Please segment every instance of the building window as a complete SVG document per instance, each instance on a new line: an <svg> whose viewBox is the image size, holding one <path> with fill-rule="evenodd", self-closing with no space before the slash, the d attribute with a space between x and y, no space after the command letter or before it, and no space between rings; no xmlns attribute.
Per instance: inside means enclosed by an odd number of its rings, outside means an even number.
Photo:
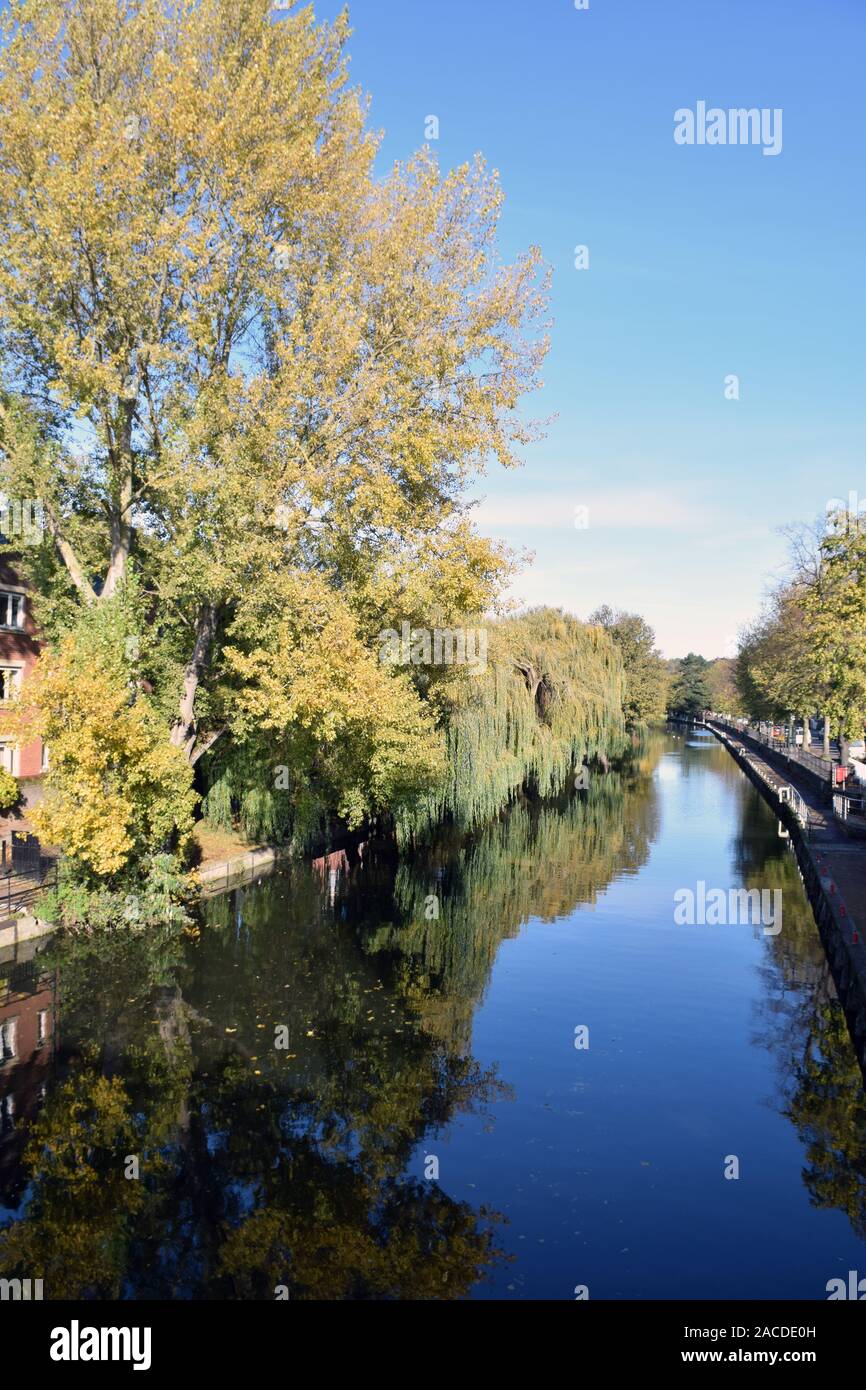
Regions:
<svg viewBox="0 0 866 1390"><path fill-rule="evenodd" d="M41 770L43 773L47 771L49 767L49 758L48 747L44 742L41 747Z"/></svg>
<svg viewBox="0 0 866 1390"><path fill-rule="evenodd" d="M8 701L16 695L20 687L22 668L18 666L0 666L0 701Z"/></svg>
<svg viewBox="0 0 866 1390"><path fill-rule="evenodd" d="M48 1036L48 1022L49 1012L46 1008L37 1012L37 1045L42 1046L46 1043Z"/></svg>
<svg viewBox="0 0 866 1390"><path fill-rule="evenodd" d="M16 745L10 742L0 741L0 767L14 776L17 776L17 752Z"/></svg>
<svg viewBox="0 0 866 1390"><path fill-rule="evenodd" d="M20 630L24 628L25 605L24 595L7 591L0 591L0 627Z"/></svg>
<svg viewBox="0 0 866 1390"><path fill-rule="evenodd" d="M0 1062L6 1062L14 1059L17 1054L17 1028L18 1022L17 1017L0 1021Z"/></svg>

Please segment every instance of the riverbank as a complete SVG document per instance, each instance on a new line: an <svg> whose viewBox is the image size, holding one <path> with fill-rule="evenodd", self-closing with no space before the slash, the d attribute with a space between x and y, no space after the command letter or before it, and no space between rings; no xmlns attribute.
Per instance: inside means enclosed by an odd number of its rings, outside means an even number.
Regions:
<svg viewBox="0 0 866 1390"><path fill-rule="evenodd" d="M733 732L708 718L704 723L729 752L779 816L780 829L790 839L852 1035L860 1064L866 1072L866 844L846 838L825 802L825 793L817 788L807 769L801 769L786 758L783 771L773 763L779 760L769 749L758 749L746 734ZM799 794L801 814L797 813L790 791L791 787Z"/></svg>
<svg viewBox="0 0 866 1390"><path fill-rule="evenodd" d="M281 862L288 860L291 856L290 848L283 846L263 846L223 860L209 863L199 868L196 873L203 897L210 897L243 885L273 870Z"/></svg>
<svg viewBox="0 0 866 1390"><path fill-rule="evenodd" d="M0 921L0 953L17 948L21 943L50 935L57 930L56 924L49 923L28 912L18 916Z"/></svg>

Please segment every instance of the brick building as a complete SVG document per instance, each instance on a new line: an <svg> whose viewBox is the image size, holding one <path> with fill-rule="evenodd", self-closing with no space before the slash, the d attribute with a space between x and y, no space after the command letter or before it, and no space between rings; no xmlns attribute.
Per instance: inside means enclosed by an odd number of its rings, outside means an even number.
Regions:
<svg viewBox="0 0 866 1390"><path fill-rule="evenodd" d="M0 559L0 712L3 702L11 698L30 672L39 654L40 648L29 594L14 565L14 556L2 555ZM27 815L25 810L41 796L41 778L47 764L43 744L38 739L19 747L2 733L2 712L0 714L0 765L18 778L21 784L22 804L17 820ZM13 817L0 819L0 831L9 824L15 825L17 818Z"/></svg>

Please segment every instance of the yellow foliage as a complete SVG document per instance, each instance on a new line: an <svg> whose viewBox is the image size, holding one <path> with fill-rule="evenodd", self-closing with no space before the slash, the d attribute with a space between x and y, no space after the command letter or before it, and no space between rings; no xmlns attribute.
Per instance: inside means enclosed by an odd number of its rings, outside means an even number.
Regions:
<svg viewBox="0 0 866 1390"><path fill-rule="evenodd" d="M252 648L231 647L224 653L228 669L238 678L236 727L240 734L257 729L308 739L315 765L334 789L338 812L354 826L366 815L408 795L428 792L444 773L444 739L408 678L383 665L358 636L353 616L334 593L322 588L313 612L288 611L270 625L262 625L260 642Z"/></svg>
<svg viewBox="0 0 866 1390"><path fill-rule="evenodd" d="M427 712L405 674L383 669L372 648L377 633L407 620L428 628L491 610L511 564L502 546L476 534L465 489L490 461L513 467L535 430L518 406L538 385L546 347L546 277L536 248L503 265L495 242L503 192L480 157L444 174L428 149L380 172L364 99L347 84L347 16L319 24L308 4L274 17L272 0L20 0L0 13L0 372L51 404L51 444L0 410L0 484L11 496L39 496L55 553L30 574L43 615L57 611L51 635L72 623L73 604L97 610L124 584L132 559L147 597L152 697L192 758L264 728L291 744L292 773L330 795L351 820L434 781L443 756L436 707ZM174 779L189 794L164 739L153 734L142 696L113 725L94 675L76 674L94 737L52 736L52 801L41 814L70 851L105 866L122 864L163 815L162 790ZM110 739L148 749L138 787ZM98 725L109 740L110 774L97 756Z"/></svg>
<svg viewBox="0 0 866 1390"><path fill-rule="evenodd" d="M45 651L25 685L4 727L22 741L40 736L50 749L50 766L45 778L45 797L30 814L38 834L101 877L122 871L131 857L159 849L176 828L181 845L191 834L196 797L192 789L192 773L182 751L171 745L164 725L143 694L124 685L112 670L77 659L75 638L67 636L57 652Z"/></svg>

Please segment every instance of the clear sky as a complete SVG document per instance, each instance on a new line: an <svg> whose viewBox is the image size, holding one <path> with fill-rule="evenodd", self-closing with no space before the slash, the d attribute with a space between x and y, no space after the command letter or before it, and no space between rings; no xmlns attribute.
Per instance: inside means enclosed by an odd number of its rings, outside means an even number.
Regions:
<svg viewBox="0 0 866 1390"><path fill-rule="evenodd" d="M491 471L483 480L479 527L536 556L512 587L522 602L556 604L584 617L602 601L644 613L667 656L694 650L711 657L730 651L739 626L753 616L787 549L780 526L817 517L831 497L866 496L864 381L866 180L864 176L866 0L590 0L586 11L570 0L353 0L352 78L372 95L372 123L384 131L383 165L424 144L425 118L438 116L441 136L432 144L445 168L481 152L500 173L506 199L499 240L505 257L536 242L553 270L553 343L532 415L556 416L543 442L528 447L520 472ZM758 145L677 145L673 113L701 101L712 107L782 108L782 152L768 157ZM578 244L589 247L589 270L573 268ZM317 17L332 18L340 4L316 0ZM725 399L725 378L739 377L739 400ZM575 507L588 508L587 529L574 528Z"/></svg>

